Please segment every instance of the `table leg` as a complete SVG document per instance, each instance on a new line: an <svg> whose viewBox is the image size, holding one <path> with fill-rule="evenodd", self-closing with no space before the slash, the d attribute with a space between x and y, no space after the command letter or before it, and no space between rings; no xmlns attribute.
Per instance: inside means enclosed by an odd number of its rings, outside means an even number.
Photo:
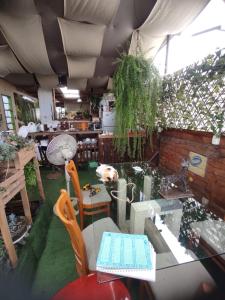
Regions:
<svg viewBox="0 0 225 300"><path fill-rule="evenodd" d="M37 180L38 188L41 198L44 202L45 199L45 195L44 191L41 177L40 172L38 160L35 158L33 158L33 161L35 168Z"/></svg>
<svg viewBox="0 0 225 300"><path fill-rule="evenodd" d="M30 209L30 205L27 193L26 187L24 187L20 192L22 200L22 203L24 211L25 216L29 225L32 224L32 218Z"/></svg>
<svg viewBox="0 0 225 300"><path fill-rule="evenodd" d="M118 198L120 199L117 199L117 223L118 223L121 230L124 230L126 227L126 211L127 187L127 183L125 179L123 178L122 178L118 180Z"/></svg>
<svg viewBox="0 0 225 300"><path fill-rule="evenodd" d="M143 191L145 199L143 200L147 201L145 200L149 200L151 199L152 187L153 177L151 176L144 176L144 184Z"/></svg>
<svg viewBox="0 0 225 300"><path fill-rule="evenodd" d="M0 227L3 240L7 251L13 268L15 268L17 264L17 260L18 260L14 245L12 240L10 231L9 229L7 220L5 212L5 208L4 204L0 204Z"/></svg>

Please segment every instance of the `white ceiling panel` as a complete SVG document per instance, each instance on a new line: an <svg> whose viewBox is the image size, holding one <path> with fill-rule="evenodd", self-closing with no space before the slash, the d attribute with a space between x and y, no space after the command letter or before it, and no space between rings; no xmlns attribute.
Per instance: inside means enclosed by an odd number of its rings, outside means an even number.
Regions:
<svg viewBox="0 0 225 300"><path fill-rule="evenodd" d="M210 0L198 0L200 1L192 0L187 1L173 0L158 0L155 5L146 21L139 29L139 38L137 38L137 32L133 33L131 42L130 53L135 53L137 46L137 40L139 40L141 44L142 50L146 58L153 57L156 53L167 35L180 33L185 29L204 8Z"/></svg>
<svg viewBox="0 0 225 300"><path fill-rule="evenodd" d="M56 88L59 83L58 80L58 76L56 75L41 75L37 74L36 76L38 81L41 88Z"/></svg>
<svg viewBox="0 0 225 300"><path fill-rule="evenodd" d="M4 14L0 14L0 27L2 32L10 47L14 52L19 60L22 64L29 72L44 75L54 73L50 65L47 52L42 28L41 17L38 15L30 15L21 17L9 16Z"/></svg>
<svg viewBox="0 0 225 300"><path fill-rule="evenodd" d="M104 24L106 25L110 23L115 15L118 9L120 2L120 0L64 0L64 18L83 22L87 22L95 24Z"/></svg>
<svg viewBox="0 0 225 300"><path fill-rule="evenodd" d="M69 75L70 78L92 78L94 75L96 63L96 59L95 57L85 58L79 58L75 57L67 56L67 60Z"/></svg>
<svg viewBox="0 0 225 300"><path fill-rule="evenodd" d="M58 19L61 31L63 41L64 49L66 55L83 56L99 56L101 51L105 27L104 25L100 25L86 24L78 22L74 22L65 20L65 19L60 18Z"/></svg>
<svg viewBox="0 0 225 300"><path fill-rule="evenodd" d="M0 47L0 76L3 77L4 77L11 73L25 73L25 72L18 62L16 58L9 47L7 46L9 45L3 45L1 46Z"/></svg>

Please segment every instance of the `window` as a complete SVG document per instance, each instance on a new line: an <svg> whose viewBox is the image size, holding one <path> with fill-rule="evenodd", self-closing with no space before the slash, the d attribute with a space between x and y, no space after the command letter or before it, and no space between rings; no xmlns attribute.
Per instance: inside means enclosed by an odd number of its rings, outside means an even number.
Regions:
<svg viewBox="0 0 225 300"><path fill-rule="evenodd" d="M12 100L10 96L2 95L3 106L4 108L6 122L7 130L14 130L15 128L14 116L13 113Z"/></svg>

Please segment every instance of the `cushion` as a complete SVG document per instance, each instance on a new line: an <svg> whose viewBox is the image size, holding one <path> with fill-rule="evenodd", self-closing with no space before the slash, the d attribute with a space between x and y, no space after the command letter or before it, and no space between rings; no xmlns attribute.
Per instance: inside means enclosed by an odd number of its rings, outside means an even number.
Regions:
<svg viewBox="0 0 225 300"><path fill-rule="evenodd" d="M110 202L111 200L111 198L106 189L104 185L105 184L99 184L97 185L91 185L95 188L98 187L102 190L100 192L95 195L91 197L90 196L89 197L90 191L82 191L83 197L83 203L86 204L94 204L102 202Z"/></svg>
<svg viewBox="0 0 225 300"><path fill-rule="evenodd" d="M96 261L99 250L101 240L103 232L107 231L110 232L115 232L119 233L120 231L116 224L115 224L111 218L107 217L99 220L90 225L83 230L82 233L84 240L86 248L89 270L94 271L96 270Z"/></svg>

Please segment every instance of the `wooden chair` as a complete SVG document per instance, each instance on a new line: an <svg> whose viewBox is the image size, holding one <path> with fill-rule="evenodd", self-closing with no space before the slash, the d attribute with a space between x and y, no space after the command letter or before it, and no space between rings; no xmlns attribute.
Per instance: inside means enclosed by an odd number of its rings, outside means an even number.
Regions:
<svg viewBox="0 0 225 300"><path fill-rule="evenodd" d="M65 226L69 234L71 241L72 247L74 251L75 255L76 265L77 272L80 276L89 274L91 270L92 271L96 271L96 260L98 253L102 235L104 231L116 232L120 232L118 228L111 218L103 218L99 220L88 226L82 231L81 230L77 222L75 212L70 198L65 190L61 190L61 193L56 203L55 207L55 211L58 216Z"/></svg>
<svg viewBox="0 0 225 300"><path fill-rule="evenodd" d="M93 185L93 187L99 187L101 191L95 195L91 197L89 196L90 192L88 191L82 191L80 186L78 174L76 167L72 159L70 161L66 167L66 169L71 178L75 193L77 197L80 216L80 225L82 230L84 226L84 215L93 215L98 214L104 212L106 212L109 217L110 215L110 208L111 198L106 190L105 186L103 184Z"/></svg>

